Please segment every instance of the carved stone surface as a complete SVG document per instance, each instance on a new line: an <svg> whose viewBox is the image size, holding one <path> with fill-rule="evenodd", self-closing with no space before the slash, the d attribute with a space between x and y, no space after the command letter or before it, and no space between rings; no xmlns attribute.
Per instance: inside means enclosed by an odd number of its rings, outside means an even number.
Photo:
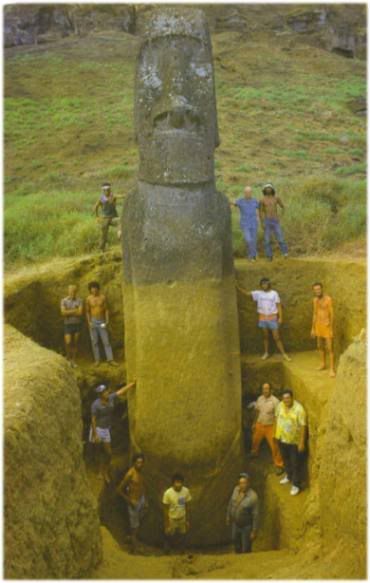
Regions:
<svg viewBox="0 0 370 583"><path fill-rule="evenodd" d="M135 115L140 158L138 190L127 196L123 216L125 346L129 378L137 378L137 388L129 403L130 432L133 449L143 451L147 458L146 469L151 508L144 529L145 539L155 542L161 538L161 497L174 471L183 471L193 496L191 541L200 545L226 541L229 533L225 527L226 504L240 466L241 397L238 330L231 241L230 211L227 199L215 190L213 153L218 141L213 71L210 40L204 16L200 10L174 8L161 11L154 16L146 29L137 67Z"/></svg>

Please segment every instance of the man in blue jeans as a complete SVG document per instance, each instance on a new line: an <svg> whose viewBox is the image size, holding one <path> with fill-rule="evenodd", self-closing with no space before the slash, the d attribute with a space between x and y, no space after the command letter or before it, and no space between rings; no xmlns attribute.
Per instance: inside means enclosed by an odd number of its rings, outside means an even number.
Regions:
<svg viewBox="0 0 370 583"><path fill-rule="evenodd" d="M257 249L258 214L258 211L260 203L256 199L252 198L252 188L246 185L244 192L244 198L240 198L235 201L235 203L230 203L232 207L238 207L240 212L240 224L248 250L248 256L251 261L256 261Z"/></svg>
<svg viewBox="0 0 370 583"><path fill-rule="evenodd" d="M86 300L86 314L91 340L95 363L96 365L100 365L99 336L103 344L107 362L113 366L119 366L113 359L113 354L109 339L107 327L109 324L109 313L107 305L106 296L100 292L100 286L98 282L93 281L88 284L88 288L90 293Z"/></svg>
<svg viewBox="0 0 370 583"><path fill-rule="evenodd" d="M250 481L247 473L240 473L237 486L234 489L227 508L226 524L231 525L232 531L232 539L236 553L250 553L252 549L252 542L256 537L258 525L258 498L256 492L250 488Z"/></svg>
<svg viewBox="0 0 370 583"><path fill-rule="evenodd" d="M284 210L285 208L281 198L275 194L275 190L272 184L268 183L262 188L263 196L260 202L259 209L261 222L264 226L264 238L265 254L268 260L272 262L273 254L271 244L271 235L274 233L279 245L281 252L286 259L288 256L288 250L281 227L278 214L278 206Z"/></svg>

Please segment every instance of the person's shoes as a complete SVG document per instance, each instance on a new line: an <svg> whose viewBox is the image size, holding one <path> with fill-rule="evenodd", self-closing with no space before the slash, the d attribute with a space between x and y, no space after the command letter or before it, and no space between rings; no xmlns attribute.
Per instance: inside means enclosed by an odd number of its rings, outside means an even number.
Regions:
<svg viewBox="0 0 370 583"><path fill-rule="evenodd" d="M113 360L109 360L111 361L108 361L108 364L111 366L117 367L119 366L118 363Z"/></svg>
<svg viewBox="0 0 370 583"><path fill-rule="evenodd" d="M283 477L279 482L280 484L284 485L290 482L290 481L287 475Z"/></svg>
<svg viewBox="0 0 370 583"><path fill-rule="evenodd" d="M283 474L284 472L284 468L280 467L277 467L275 470L275 474L278 476Z"/></svg>
<svg viewBox="0 0 370 583"><path fill-rule="evenodd" d="M334 370L331 370L329 375L331 378L335 378L336 376L336 374Z"/></svg>
<svg viewBox="0 0 370 583"><path fill-rule="evenodd" d="M72 360L70 364L72 368L78 368L78 365L74 362Z"/></svg>
<svg viewBox="0 0 370 583"><path fill-rule="evenodd" d="M283 359L290 362L291 361L293 360L291 358L288 354L284 353L283 355Z"/></svg>
<svg viewBox="0 0 370 583"><path fill-rule="evenodd" d="M286 260L288 257L288 253L287 253L283 255Z"/></svg>
<svg viewBox="0 0 370 583"><path fill-rule="evenodd" d="M299 494L300 490L300 488L296 486L293 485L291 488L290 493L290 495L295 496Z"/></svg>
<svg viewBox="0 0 370 583"><path fill-rule="evenodd" d="M249 260L251 260L251 262L256 262L256 257L253 257Z"/></svg>
<svg viewBox="0 0 370 583"><path fill-rule="evenodd" d="M102 363L99 361L95 361L94 364L95 367L97 367Z"/></svg>
<svg viewBox="0 0 370 583"><path fill-rule="evenodd" d="M267 360L269 358L269 354L268 353L264 353L262 357L261 356L261 360Z"/></svg>

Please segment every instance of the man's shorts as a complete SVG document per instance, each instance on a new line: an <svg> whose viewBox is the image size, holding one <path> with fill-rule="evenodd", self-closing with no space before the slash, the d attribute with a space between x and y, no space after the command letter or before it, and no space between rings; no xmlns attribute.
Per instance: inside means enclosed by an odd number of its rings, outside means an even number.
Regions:
<svg viewBox="0 0 370 583"><path fill-rule="evenodd" d="M64 324L64 335L68 335L79 334L81 331L81 327L82 327L81 323L71 323L69 324Z"/></svg>
<svg viewBox="0 0 370 583"><path fill-rule="evenodd" d="M109 428L102 428L96 427L96 433L101 442L108 443L112 442L111 441L111 436ZM90 427L89 440L89 442L94 443L92 436L92 427Z"/></svg>
<svg viewBox="0 0 370 583"><path fill-rule="evenodd" d="M130 504L128 504L128 510L130 526L133 530L139 528L143 513L145 501L145 497L143 495L139 500L137 504L134 506Z"/></svg>
<svg viewBox="0 0 370 583"><path fill-rule="evenodd" d="M169 524L168 533L169 535L173 535L177 533L182 534L186 534L187 530L186 525L186 516L176 519L169 517Z"/></svg>
<svg viewBox="0 0 370 583"><path fill-rule="evenodd" d="M279 326L278 321L277 319L273 320L259 320L258 325L259 328L264 329L273 330L277 330Z"/></svg>

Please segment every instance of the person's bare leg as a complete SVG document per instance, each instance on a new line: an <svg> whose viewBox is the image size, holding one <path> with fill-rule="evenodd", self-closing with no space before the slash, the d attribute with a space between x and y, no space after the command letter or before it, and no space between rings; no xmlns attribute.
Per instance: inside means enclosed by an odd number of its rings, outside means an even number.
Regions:
<svg viewBox="0 0 370 583"><path fill-rule="evenodd" d="M277 347L279 351L282 355L284 359L290 361L291 359L287 354L285 351L284 347L279 335L279 331L277 330L272 330L272 334L275 341Z"/></svg>
<svg viewBox="0 0 370 583"><path fill-rule="evenodd" d="M68 361L72 361L72 335L70 334L65 334L64 336L66 355L66 357Z"/></svg>
<svg viewBox="0 0 370 583"><path fill-rule="evenodd" d="M334 357L333 342L332 338L327 338L326 341L326 347L329 354L330 370L330 377L334 378L336 375L334 361Z"/></svg>
<svg viewBox="0 0 370 583"><path fill-rule="evenodd" d="M76 364L76 361L78 349L78 342L80 334L79 333L75 333L72 337L71 350L72 363Z"/></svg>
<svg viewBox="0 0 370 583"><path fill-rule="evenodd" d="M102 468L102 472L104 479L106 483L110 483L111 479L110 470L110 466L112 454L111 444L107 442L103 442L104 456L104 460Z"/></svg>
<svg viewBox="0 0 370 583"><path fill-rule="evenodd" d="M319 337L317 339L317 346L320 356L321 363L317 370L321 371L326 369L326 355L324 343L324 339L323 339Z"/></svg>
<svg viewBox="0 0 370 583"><path fill-rule="evenodd" d="M268 329L263 328L262 331L263 331L263 335L264 353L261 359L267 359L269 355L269 336Z"/></svg>

